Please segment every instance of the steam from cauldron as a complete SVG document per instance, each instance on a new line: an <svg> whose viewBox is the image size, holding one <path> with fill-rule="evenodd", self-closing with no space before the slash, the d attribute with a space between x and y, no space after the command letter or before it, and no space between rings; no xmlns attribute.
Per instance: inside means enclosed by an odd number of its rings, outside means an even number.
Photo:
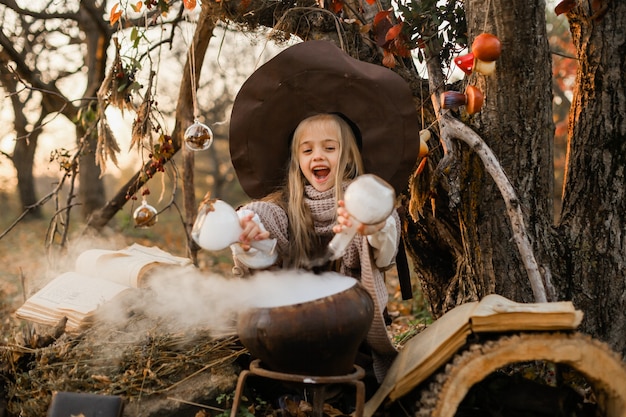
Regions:
<svg viewBox="0 0 626 417"><path fill-rule="evenodd" d="M128 309L132 310L132 314L141 314L153 322L157 321L160 330L174 332L197 330L206 331L217 337L236 334L236 322L237 314L253 307L274 307L297 304L318 299L340 292L353 286L357 280L336 273L316 274L300 271L287 270L272 272L260 272L249 278L230 278L193 269L166 271L151 276L149 289L136 291L130 295L116 306L110 306L101 313L99 319L114 322L128 319Z"/></svg>

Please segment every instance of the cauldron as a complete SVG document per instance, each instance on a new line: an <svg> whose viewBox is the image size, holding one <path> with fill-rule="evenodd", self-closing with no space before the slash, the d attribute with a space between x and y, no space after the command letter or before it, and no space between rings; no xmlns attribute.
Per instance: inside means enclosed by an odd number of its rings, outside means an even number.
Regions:
<svg viewBox="0 0 626 417"><path fill-rule="evenodd" d="M241 342L254 357L258 358L265 367L273 371L298 375L327 376L345 375L354 371L354 364L359 346L366 336L372 322L374 311L374 305L371 297L357 280L337 274L334 278L327 278L327 294L320 296L313 290L295 297L309 296L310 300L284 305L255 306L238 314L237 331ZM307 291L301 287L299 291Z"/></svg>

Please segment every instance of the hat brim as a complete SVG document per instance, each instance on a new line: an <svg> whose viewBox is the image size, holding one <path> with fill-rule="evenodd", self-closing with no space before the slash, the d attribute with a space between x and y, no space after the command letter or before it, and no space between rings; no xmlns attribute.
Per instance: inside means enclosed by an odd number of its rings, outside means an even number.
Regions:
<svg viewBox="0 0 626 417"><path fill-rule="evenodd" d="M230 125L230 150L232 162L242 188L252 198L262 198L284 184L286 177L286 168L290 153L290 143L294 130L303 119L319 113L341 113L357 126L361 135L361 152L366 172L375 174L386 180L399 192L406 190L409 177L415 166L419 148L419 127L415 106L409 86L400 76L389 69L352 58L329 41L306 41L287 48L256 70L242 86L234 102Z"/></svg>

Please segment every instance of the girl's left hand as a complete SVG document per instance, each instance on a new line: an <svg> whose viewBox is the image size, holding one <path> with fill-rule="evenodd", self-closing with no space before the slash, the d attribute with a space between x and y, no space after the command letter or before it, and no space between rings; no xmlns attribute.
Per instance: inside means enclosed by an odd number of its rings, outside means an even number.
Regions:
<svg viewBox="0 0 626 417"><path fill-rule="evenodd" d="M337 224L333 228L333 232L337 234L342 232L346 228L352 227L353 221L349 213L345 208L345 203L342 199L338 202L337 217ZM360 223L355 220L358 224L357 228L357 232L362 235L370 235L376 233L381 230L385 226L386 220L374 225L367 225Z"/></svg>

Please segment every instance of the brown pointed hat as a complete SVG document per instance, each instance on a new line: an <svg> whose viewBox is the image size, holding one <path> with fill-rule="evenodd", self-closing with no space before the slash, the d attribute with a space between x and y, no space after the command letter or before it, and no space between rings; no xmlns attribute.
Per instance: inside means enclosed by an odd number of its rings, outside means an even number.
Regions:
<svg viewBox="0 0 626 417"><path fill-rule="evenodd" d="M419 128L415 106L409 86L400 76L387 68L354 59L329 41L306 41L287 48L256 70L242 86L234 102L230 125L230 154L241 186L251 198L262 198L285 183L292 135L299 122L310 116L321 113L338 113L350 121L360 142L365 171L379 176L387 181L399 192L405 190L419 151Z"/></svg>

